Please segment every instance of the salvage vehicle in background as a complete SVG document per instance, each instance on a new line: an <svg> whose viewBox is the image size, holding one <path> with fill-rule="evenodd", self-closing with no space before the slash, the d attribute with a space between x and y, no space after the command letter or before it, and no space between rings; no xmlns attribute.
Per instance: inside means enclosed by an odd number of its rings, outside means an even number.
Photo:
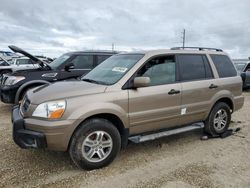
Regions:
<svg viewBox="0 0 250 188"><path fill-rule="evenodd" d="M161 137L204 128L205 132L215 137L223 135L228 129L231 119L231 114L243 107L244 99L242 92L242 81L228 55L219 49L198 48L198 50L185 50L181 48L174 48L170 50L160 50L125 53L112 56L83 77L81 81L59 82L29 90L25 96L20 106L16 106L12 111L13 133L13 138L16 144L23 148L46 148L61 151L68 151L72 160L78 167L89 170L106 166L114 160L121 148L126 146L129 141L137 143L153 140Z"/></svg>
<svg viewBox="0 0 250 188"><path fill-rule="evenodd" d="M72 79L75 80L79 78L83 75L87 73L91 70L96 66L101 63L108 58L117 52L99 51L91 51L73 52L67 53L58 58L49 64L42 60L15 46L9 46L14 52L22 54L29 58L32 62L36 64L37 68L35 69L20 70L9 74L5 74L2 76L0 90L1 97L1 101L5 103L17 103L22 100L23 97L27 90L41 85L47 84L58 81L68 80Z"/></svg>
<svg viewBox="0 0 250 188"><path fill-rule="evenodd" d="M0 66L9 66L11 62L11 60L8 60L1 56L0 57Z"/></svg>
<svg viewBox="0 0 250 188"><path fill-rule="evenodd" d="M7 60L14 58L19 57L17 54L9 51L0 51L0 56L6 59Z"/></svg>
<svg viewBox="0 0 250 188"><path fill-rule="evenodd" d="M250 61L249 59L247 60L234 60L234 64L237 70L238 74L242 77L243 85L243 89L249 89L250 87Z"/></svg>
<svg viewBox="0 0 250 188"><path fill-rule="evenodd" d="M2 62L0 65L0 76L1 78L3 74L11 73L17 71L17 70L32 69L38 68L38 65L33 63L29 58L25 57L11 58L13 59L6 60L4 57L0 57L0 61Z"/></svg>

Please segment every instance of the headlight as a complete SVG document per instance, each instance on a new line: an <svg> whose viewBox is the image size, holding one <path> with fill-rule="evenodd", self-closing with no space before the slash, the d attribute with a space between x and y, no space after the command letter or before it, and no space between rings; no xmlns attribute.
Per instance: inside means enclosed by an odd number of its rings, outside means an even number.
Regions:
<svg viewBox="0 0 250 188"><path fill-rule="evenodd" d="M43 103L37 106L37 107L33 113L32 116L37 117L41 117L51 119L57 119L61 118L65 110L66 104L67 103L63 100L59 101L55 101Z"/></svg>
<svg viewBox="0 0 250 188"><path fill-rule="evenodd" d="M5 82L5 85L13 85L26 78L22 76L9 76Z"/></svg>

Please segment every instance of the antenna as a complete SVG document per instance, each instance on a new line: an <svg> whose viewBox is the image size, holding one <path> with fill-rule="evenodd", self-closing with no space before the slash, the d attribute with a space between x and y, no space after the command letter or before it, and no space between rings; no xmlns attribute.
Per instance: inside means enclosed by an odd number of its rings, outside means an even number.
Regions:
<svg viewBox="0 0 250 188"><path fill-rule="evenodd" d="M182 39L183 48L185 48L185 44L186 36L186 31L187 30L183 29L182 36L183 34Z"/></svg>

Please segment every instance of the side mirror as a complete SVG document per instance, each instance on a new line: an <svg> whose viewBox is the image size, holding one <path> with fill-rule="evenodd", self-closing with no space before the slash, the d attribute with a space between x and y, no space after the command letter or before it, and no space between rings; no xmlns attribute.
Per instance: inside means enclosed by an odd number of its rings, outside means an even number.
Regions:
<svg viewBox="0 0 250 188"><path fill-rule="evenodd" d="M69 63L71 64L66 65L64 69L66 70L64 71L68 71L68 72L73 69L75 68L73 63Z"/></svg>
<svg viewBox="0 0 250 188"><path fill-rule="evenodd" d="M136 77L134 80L134 88L147 87L150 85L150 78L148 77Z"/></svg>

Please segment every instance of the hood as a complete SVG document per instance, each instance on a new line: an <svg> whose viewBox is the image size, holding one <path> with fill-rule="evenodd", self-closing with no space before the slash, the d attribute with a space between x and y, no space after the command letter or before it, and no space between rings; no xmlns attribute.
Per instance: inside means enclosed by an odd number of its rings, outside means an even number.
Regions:
<svg viewBox="0 0 250 188"><path fill-rule="evenodd" d="M20 48L16 46L12 45L7 47L11 48L10 49L16 53L18 53L22 54L27 57L29 58L40 65L40 66L45 67L43 66L47 65L47 63L36 57L27 52Z"/></svg>
<svg viewBox="0 0 250 188"><path fill-rule="evenodd" d="M44 72L42 70L44 69L38 68L30 69L26 68L28 69L23 69L17 70L11 74L13 75L11 76L26 76L24 77L30 76L27 74L37 73L35 74L42 73Z"/></svg>
<svg viewBox="0 0 250 188"><path fill-rule="evenodd" d="M53 84L47 84L35 89L31 90L27 93L28 97L32 104L39 104L44 102L56 100L61 99L69 98L77 96L88 95L92 94L103 93L105 90L107 86L90 83L82 81L65 81L61 82L57 82Z"/></svg>

